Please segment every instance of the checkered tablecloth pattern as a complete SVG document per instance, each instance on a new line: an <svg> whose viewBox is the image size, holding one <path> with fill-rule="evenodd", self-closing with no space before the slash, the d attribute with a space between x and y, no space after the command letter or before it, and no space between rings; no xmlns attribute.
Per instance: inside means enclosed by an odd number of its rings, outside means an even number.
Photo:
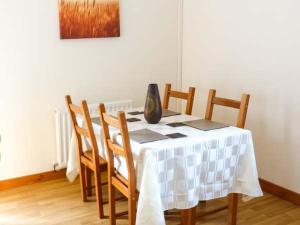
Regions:
<svg viewBox="0 0 300 225"><path fill-rule="evenodd" d="M155 164L155 172L160 188L163 210L175 208L189 208L197 204L199 200L208 200L226 196L233 190L234 182L237 177L237 171L240 159L244 156L249 142L249 134L245 133L238 136L231 136L216 140L210 140L197 143L197 141L169 148L167 145L151 153L152 164ZM143 175L143 167L141 164L139 174Z"/></svg>
<svg viewBox="0 0 300 225"><path fill-rule="evenodd" d="M162 134L179 133L186 134L185 138L163 140L144 144L139 144L131 141L137 176L137 186L140 192L137 215L137 225L158 225L165 224L163 211L174 208L181 209L191 208L197 205L200 200L209 200L227 196L230 193L240 193L247 196L256 197L261 196L262 192L259 185L253 145L252 136L250 131L233 127L229 127L205 132L189 127L170 127L165 124L175 122L180 122L197 119L196 117L181 115L164 118L158 125L150 125L145 122L142 115L134 116L143 120L139 122L128 123L129 130L136 130L146 128ZM126 167L124 160L116 158L118 169L126 178L127 174ZM99 140L100 154L105 156L105 152L100 137ZM96 134L100 134L100 126L94 125ZM116 135L116 141L121 142L120 137Z"/></svg>

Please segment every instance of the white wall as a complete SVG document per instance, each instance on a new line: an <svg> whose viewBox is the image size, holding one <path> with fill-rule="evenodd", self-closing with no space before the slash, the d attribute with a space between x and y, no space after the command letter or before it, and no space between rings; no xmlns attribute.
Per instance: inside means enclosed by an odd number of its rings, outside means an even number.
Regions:
<svg viewBox="0 0 300 225"><path fill-rule="evenodd" d="M209 88L216 88L220 95L239 99L239 94L243 92L251 94L250 105L246 127L253 131L258 166L260 177L277 184L300 193L300 124L299 120L300 112L300 22L300 16L299 12L300 4L299 0L231 0L227 1L219 0L184 0L183 11L183 88L193 83L198 89L197 103L195 107L198 114L204 115L205 110L206 98ZM228 111L223 115L219 109L216 119L233 120Z"/></svg>
<svg viewBox="0 0 300 225"><path fill-rule="evenodd" d="M57 0L1 0L0 5L0 132L2 139L0 146L1 155L0 170L0 180L51 170L55 154L55 141L53 112L55 108L64 107L64 95L71 94L75 100L86 99L91 102L132 98L138 106L144 103L147 84L154 81L161 85L167 82L177 83L177 1L171 0L132 0L128 1L120 0L121 18L121 37L108 39L64 40L59 40L58 13Z"/></svg>

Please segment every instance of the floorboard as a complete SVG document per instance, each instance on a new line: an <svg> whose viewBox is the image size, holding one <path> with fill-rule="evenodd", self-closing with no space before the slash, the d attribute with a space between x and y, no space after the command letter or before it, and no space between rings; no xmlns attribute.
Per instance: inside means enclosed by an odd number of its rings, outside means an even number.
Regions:
<svg viewBox="0 0 300 225"><path fill-rule="evenodd" d="M80 189L78 181L71 184L65 178L51 181L42 182L9 190L0 191L0 225L91 225L96 224L107 225L109 220L99 220L96 209L95 198L91 199L89 203L82 203L80 196ZM263 197L246 202L240 201L238 212L238 225L300 225L300 207L266 193ZM226 225L226 211L222 211L199 219L196 225ZM220 205L225 204L225 200L216 200L205 203L205 205L199 206L198 211L204 211ZM127 205L125 200L118 203L118 210L122 211L126 210ZM126 217L117 221L117 225L127 225ZM167 222L167 225L174 225L179 223L173 219ZM105 209L107 215L107 206Z"/></svg>

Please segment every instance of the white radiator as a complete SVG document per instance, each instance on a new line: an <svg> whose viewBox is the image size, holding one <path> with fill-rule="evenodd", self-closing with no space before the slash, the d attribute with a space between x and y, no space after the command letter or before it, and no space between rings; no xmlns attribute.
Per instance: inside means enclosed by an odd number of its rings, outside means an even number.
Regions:
<svg viewBox="0 0 300 225"><path fill-rule="evenodd" d="M56 143L56 160L54 163L54 169L59 169L67 167L68 156L72 134L73 130L69 114L66 110L55 110L55 121ZM132 109L133 105L133 100L120 100L122 101L105 102L106 112L112 112L117 111L128 110ZM89 109L91 117L99 116L99 112L98 108L99 104L89 104Z"/></svg>

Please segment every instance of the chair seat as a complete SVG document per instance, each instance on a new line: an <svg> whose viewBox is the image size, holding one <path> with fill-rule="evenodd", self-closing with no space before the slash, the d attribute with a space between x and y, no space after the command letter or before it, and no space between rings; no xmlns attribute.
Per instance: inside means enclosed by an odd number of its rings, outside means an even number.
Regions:
<svg viewBox="0 0 300 225"><path fill-rule="evenodd" d="M93 161L93 155L92 150L86 150L88 151L84 152L84 156L90 160ZM105 166L107 165L107 161L105 160L100 156L99 155L99 160L100 166Z"/></svg>

